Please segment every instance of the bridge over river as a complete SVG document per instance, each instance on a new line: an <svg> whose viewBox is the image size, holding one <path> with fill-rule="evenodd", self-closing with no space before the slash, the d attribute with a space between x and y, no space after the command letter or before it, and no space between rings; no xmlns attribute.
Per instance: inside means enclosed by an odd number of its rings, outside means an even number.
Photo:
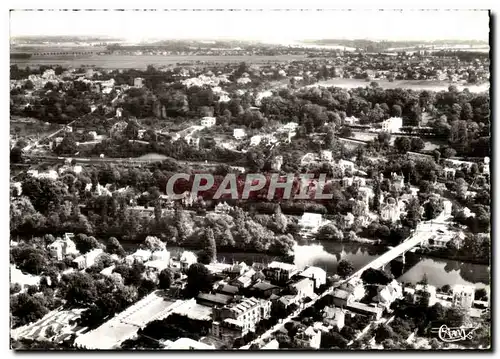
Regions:
<svg viewBox="0 0 500 359"><path fill-rule="evenodd" d="M393 260L400 256L404 258L404 254L413 248L421 244L428 239L431 233L435 233L434 226L438 227L443 225L451 216L451 202L445 200L444 209L438 217L430 221L421 222L408 238L397 246L391 249L360 269L344 280L336 283L312 301L301 305L297 310L257 338L240 349L248 349L252 344L263 345L265 339L269 338L276 331L282 328L295 317L299 315L304 310L314 305L317 301L326 296L332 294L335 289L341 285L348 282L354 278L359 278L366 269L377 269L382 268Z"/></svg>

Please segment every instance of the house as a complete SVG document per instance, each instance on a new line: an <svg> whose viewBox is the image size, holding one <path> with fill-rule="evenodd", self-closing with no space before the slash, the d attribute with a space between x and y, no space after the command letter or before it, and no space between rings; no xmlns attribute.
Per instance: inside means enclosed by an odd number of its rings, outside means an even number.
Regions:
<svg viewBox="0 0 500 359"><path fill-rule="evenodd" d="M455 285L453 288L452 302L453 306L458 306L462 307L466 309L470 309L474 301L475 290L473 286L461 285Z"/></svg>
<svg viewBox="0 0 500 359"><path fill-rule="evenodd" d="M254 135L256 136L252 136L250 140L250 146L255 146L259 145L262 139L262 136L258 135Z"/></svg>
<svg viewBox="0 0 500 359"><path fill-rule="evenodd" d="M245 133L244 129L234 129L233 132L233 137L238 140L240 140L246 137L246 131Z"/></svg>
<svg viewBox="0 0 500 359"><path fill-rule="evenodd" d="M256 273L254 269L250 267L250 269L240 276L233 281L232 284L240 288L246 288L250 286L254 281L254 276Z"/></svg>
<svg viewBox="0 0 500 359"><path fill-rule="evenodd" d="M268 266L264 271L266 277L272 281L277 282L286 282L290 280L294 275L298 273L298 269L295 265L281 262L274 261L268 265Z"/></svg>
<svg viewBox="0 0 500 359"><path fill-rule="evenodd" d="M321 342L321 331L317 330L311 326L306 329L301 331L300 331L295 335L294 340L298 347L302 348L306 348L319 349Z"/></svg>
<svg viewBox="0 0 500 359"><path fill-rule="evenodd" d="M490 173L490 159L489 157L485 157L483 161L483 168L482 173L486 175L489 175Z"/></svg>
<svg viewBox="0 0 500 359"><path fill-rule="evenodd" d="M220 263L212 263L204 266L212 273L223 273L228 270L231 266L230 264Z"/></svg>
<svg viewBox="0 0 500 359"><path fill-rule="evenodd" d="M333 301L336 306L345 306L352 302L357 301L361 299L365 296L365 290L364 285L362 280L354 278L348 282L343 284L339 287L334 290L333 295Z"/></svg>
<svg viewBox="0 0 500 359"><path fill-rule="evenodd" d="M315 293L314 292L314 287L315 281L309 278L304 278L302 279L301 279L295 283L291 284L290 287L297 291L297 296L299 301L307 297L314 297Z"/></svg>
<svg viewBox="0 0 500 359"><path fill-rule="evenodd" d="M139 77L135 78L134 79L133 86L137 88L143 87L144 85L144 79Z"/></svg>
<svg viewBox="0 0 500 359"><path fill-rule="evenodd" d="M220 338L227 343L232 344L235 338L242 337L251 331L255 332L256 324L263 319L269 319L271 310L271 302L266 300L259 299L253 298L243 298L221 307L218 306L213 308L213 319L211 331L211 335L217 338Z"/></svg>
<svg viewBox="0 0 500 359"><path fill-rule="evenodd" d="M219 293L215 294L205 293L200 293L196 298L196 303L202 305L212 307L218 306L225 305L232 301L234 296L230 295L226 295Z"/></svg>
<svg viewBox="0 0 500 359"><path fill-rule="evenodd" d="M323 323L326 325L330 326L337 327L339 331L344 327L345 323L345 310L341 309L342 308L332 307L326 306L323 311Z"/></svg>
<svg viewBox="0 0 500 359"><path fill-rule="evenodd" d="M397 200L391 197L389 197L386 204L382 207L381 212L381 219L393 223L400 219L401 212Z"/></svg>
<svg viewBox="0 0 500 359"><path fill-rule="evenodd" d="M323 222L323 219L321 214L305 212L302 216L298 223L298 224L304 231L308 231L313 233L317 231L321 226Z"/></svg>
<svg viewBox="0 0 500 359"><path fill-rule="evenodd" d="M355 165L353 162L341 159L338 163L338 166L341 170L344 175L346 170L351 172L352 173L353 173L355 169Z"/></svg>
<svg viewBox="0 0 500 359"><path fill-rule="evenodd" d="M152 253L150 252L152 251L139 249L134 253L130 255L128 255L125 259L126 263L130 265L137 261L137 262L144 263L148 261L151 257Z"/></svg>
<svg viewBox="0 0 500 359"><path fill-rule="evenodd" d="M238 287L227 284L218 284L220 285L216 288L216 292L224 295L233 296L237 295L239 293L239 289Z"/></svg>
<svg viewBox="0 0 500 359"><path fill-rule="evenodd" d="M312 279L315 283L315 288L319 288L321 286L326 284L326 271L321 268L313 266L308 266L299 274L301 277L308 278Z"/></svg>
<svg viewBox="0 0 500 359"><path fill-rule="evenodd" d="M197 263L197 256L193 253L189 251L184 251L181 256L180 261L180 265L182 272L186 272L192 264Z"/></svg>
<svg viewBox="0 0 500 359"><path fill-rule="evenodd" d="M272 170L276 171L280 171L283 164L283 156L279 155L273 158L271 165Z"/></svg>
<svg viewBox="0 0 500 359"><path fill-rule="evenodd" d="M252 294L252 295L258 298L266 298L266 299L270 298L273 294L275 295L279 294L279 293L282 289L281 287L274 285L267 281L260 281L249 288Z"/></svg>
<svg viewBox="0 0 500 359"><path fill-rule="evenodd" d="M359 119L353 116L349 117L347 117L343 120L343 124L346 125L354 125L358 123L359 121Z"/></svg>
<svg viewBox="0 0 500 359"><path fill-rule="evenodd" d="M304 155L301 160L301 166L306 166L312 163L316 162L316 156L313 154L315 153L308 153Z"/></svg>
<svg viewBox="0 0 500 359"><path fill-rule="evenodd" d="M397 173L393 172L391 175L392 184L395 188L398 191L404 188L404 176L402 175L398 175Z"/></svg>
<svg viewBox="0 0 500 359"><path fill-rule="evenodd" d="M288 122L288 123L282 126L279 130L281 132L294 132L296 131L298 126L299 126L298 123L292 122Z"/></svg>
<svg viewBox="0 0 500 359"><path fill-rule="evenodd" d="M117 119L118 118L121 118L123 113L123 109L121 108L117 108L116 111L115 115Z"/></svg>
<svg viewBox="0 0 500 359"><path fill-rule="evenodd" d="M201 126L206 127L211 127L215 125L216 123L216 118L214 117L203 117L201 120Z"/></svg>
<svg viewBox="0 0 500 359"><path fill-rule="evenodd" d="M413 290L413 293L405 288L405 293L406 293L405 297L414 303L419 303L423 297L428 297L428 307L433 306L436 302L436 293L437 291L435 286L426 284L427 285L417 284L414 289L408 288Z"/></svg>
<svg viewBox="0 0 500 359"><path fill-rule="evenodd" d="M322 161L326 161L331 162L333 158L332 153L332 151L326 150L322 150L320 156Z"/></svg>
<svg viewBox="0 0 500 359"><path fill-rule="evenodd" d="M347 229L351 228L354 223L355 219L354 215L350 212L346 214L348 215L343 216L341 226L342 224L343 229Z"/></svg>
<svg viewBox="0 0 500 359"><path fill-rule="evenodd" d="M71 254L79 254L75 244L72 239L73 235L66 232L63 239L58 239L49 245L48 246L49 252L52 257L58 260L62 260L66 255Z"/></svg>
<svg viewBox="0 0 500 359"><path fill-rule="evenodd" d="M368 304L357 302L351 302L347 305L347 309L355 313L357 313L365 315L372 316L374 320L378 320L381 318L384 311L384 308L379 306L378 305L374 303Z"/></svg>
<svg viewBox="0 0 500 359"><path fill-rule="evenodd" d="M384 132L393 133L400 132L401 128L403 125L403 121L401 117L392 117L382 122L382 131Z"/></svg>
<svg viewBox="0 0 500 359"><path fill-rule="evenodd" d="M373 299L373 301L379 304L387 309L395 300L403 297L402 286L394 279L392 282L384 286L379 286L377 289L377 295Z"/></svg>
<svg viewBox="0 0 500 359"><path fill-rule="evenodd" d="M101 248L96 248L89 252L74 259L73 262L77 269L80 270L88 268L95 264L95 259L104 252Z"/></svg>
<svg viewBox="0 0 500 359"><path fill-rule="evenodd" d="M347 306L350 302L354 301L352 293L346 290L338 288L336 288L332 294L333 298L333 304L337 307L342 307L340 308Z"/></svg>

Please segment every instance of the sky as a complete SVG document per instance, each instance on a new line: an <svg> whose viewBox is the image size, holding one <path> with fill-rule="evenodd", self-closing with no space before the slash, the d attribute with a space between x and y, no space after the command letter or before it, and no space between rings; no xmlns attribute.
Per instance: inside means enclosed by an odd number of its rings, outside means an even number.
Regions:
<svg viewBox="0 0 500 359"><path fill-rule="evenodd" d="M290 43L296 40L327 39L418 40L478 40L489 41L489 20L487 11L406 10L400 11L385 10L303 11L165 11L160 10L156 11L31 11L15 10L10 13L10 36L45 35L95 35L117 37L132 41L154 38L177 39L228 39L257 40L275 43Z"/></svg>

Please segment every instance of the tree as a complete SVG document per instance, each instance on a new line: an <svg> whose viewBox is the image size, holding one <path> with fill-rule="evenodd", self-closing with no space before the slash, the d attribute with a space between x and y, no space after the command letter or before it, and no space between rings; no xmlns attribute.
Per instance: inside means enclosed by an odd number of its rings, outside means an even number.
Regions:
<svg viewBox="0 0 500 359"><path fill-rule="evenodd" d="M159 288L165 290L170 288L172 282L172 278L173 278L171 270L167 269L163 269L158 276L159 284Z"/></svg>
<svg viewBox="0 0 500 359"><path fill-rule="evenodd" d="M17 147L12 148L10 152L10 162L13 163L24 163L23 152L21 148L16 146Z"/></svg>
<svg viewBox="0 0 500 359"><path fill-rule="evenodd" d="M434 198L430 198L424 205L424 218L427 220L431 220L436 218L444 209L444 205L442 199Z"/></svg>
<svg viewBox="0 0 500 359"><path fill-rule="evenodd" d="M392 106L391 111L391 115L395 117L401 117L402 115L402 107L396 104Z"/></svg>
<svg viewBox="0 0 500 359"><path fill-rule="evenodd" d="M480 288L475 291L475 300L484 301L486 301L488 299L487 296L487 292L484 288Z"/></svg>
<svg viewBox="0 0 500 359"><path fill-rule="evenodd" d="M413 137L411 140L411 150L415 152L419 152L424 149L425 145L425 143L422 138L418 137Z"/></svg>
<svg viewBox="0 0 500 359"><path fill-rule="evenodd" d="M403 154L406 153L411 150L411 142L409 138L407 137L397 137L394 142L394 145L396 149L398 152Z"/></svg>
<svg viewBox="0 0 500 359"><path fill-rule="evenodd" d="M53 181L47 178L38 178L30 177L22 182L22 193L29 198L35 209L41 213L46 213L51 207L57 207L62 203L67 192L64 185L59 181Z"/></svg>
<svg viewBox="0 0 500 359"><path fill-rule="evenodd" d="M161 251L166 249L166 244L156 237L152 236L148 236L145 240L144 243L144 247L149 250L153 252L156 251Z"/></svg>
<svg viewBox="0 0 500 359"><path fill-rule="evenodd" d="M212 288L212 283L213 279L210 273L207 268L203 264L199 263L193 263L188 269L187 274L187 278L186 295L189 297L193 297L197 296L199 292L209 292Z"/></svg>
<svg viewBox="0 0 500 359"><path fill-rule="evenodd" d="M315 237L319 240L327 240L338 241L342 241L344 237L343 233L334 225L332 224L327 224L319 228L318 232Z"/></svg>
<svg viewBox="0 0 500 359"><path fill-rule="evenodd" d="M349 138L353 136L353 133L351 128L347 126L344 126L340 129L339 134L342 137Z"/></svg>
<svg viewBox="0 0 500 359"><path fill-rule="evenodd" d="M216 244L213 231L211 228L207 228L204 235L205 239L204 240L204 244L205 248L204 249L208 256L208 258L210 262L214 262L216 259Z"/></svg>
<svg viewBox="0 0 500 359"><path fill-rule="evenodd" d="M21 293L11 297L10 306L10 311L13 317L13 326L15 327L24 325L35 321L41 318L48 313L49 310L44 306L41 298L37 296L32 296L26 293Z"/></svg>
<svg viewBox="0 0 500 359"><path fill-rule="evenodd" d="M354 271L354 268L353 263L347 260L341 260L338 265L337 270L337 274L343 278L346 278L351 275Z"/></svg>
<svg viewBox="0 0 500 359"><path fill-rule="evenodd" d="M79 234L75 236L75 244L78 251L83 254L87 253L94 249L99 247L100 243L94 237L85 235L86 234Z"/></svg>
<svg viewBox="0 0 500 359"><path fill-rule="evenodd" d="M95 302L99 295L96 289L95 283L91 276L86 273L77 272L75 273L71 273L65 281L67 286L64 288L65 298L67 302L67 305L71 306L82 307L93 304Z"/></svg>
<svg viewBox="0 0 500 359"><path fill-rule="evenodd" d="M72 136L65 136L61 142L54 150L54 152L58 155L74 155L78 150L77 144L76 143Z"/></svg>
<svg viewBox="0 0 500 359"><path fill-rule="evenodd" d="M394 340L395 336L396 336L393 330L389 325L385 324L378 326L375 332L375 340L377 343L381 343L385 341L385 340L392 339Z"/></svg>
<svg viewBox="0 0 500 359"><path fill-rule="evenodd" d="M114 237L110 237L106 246L106 251L110 254L116 254L120 256L126 255L125 254L125 252L122 246L118 240Z"/></svg>
<svg viewBox="0 0 500 359"><path fill-rule="evenodd" d="M392 276L389 275L383 271L371 268L369 268L362 273L361 278L366 284L375 284L386 285L390 283L393 279Z"/></svg>

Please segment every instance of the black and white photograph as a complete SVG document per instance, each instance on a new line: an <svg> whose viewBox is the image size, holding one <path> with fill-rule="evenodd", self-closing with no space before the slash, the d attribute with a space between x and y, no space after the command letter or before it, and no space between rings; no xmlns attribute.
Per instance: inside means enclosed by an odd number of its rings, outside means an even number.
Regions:
<svg viewBox="0 0 500 359"><path fill-rule="evenodd" d="M300 351L355 352L414 351L419 352L492 351L492 131L490 90L493 46L490 42L494 15L489 9L339 10L313 9L35 9L9 10L9 276L10 350L15 351Z"/></svg>

